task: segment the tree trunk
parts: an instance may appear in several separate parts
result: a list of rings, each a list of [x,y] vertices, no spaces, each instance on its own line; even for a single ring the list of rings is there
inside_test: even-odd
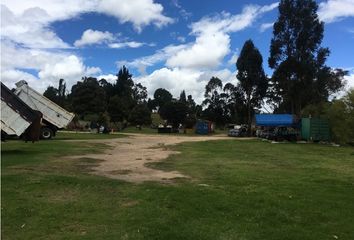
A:
[[[247,103],[248,113],[248,136],[251,136],[251,108],[250,99],[248,99],[248,105]]]

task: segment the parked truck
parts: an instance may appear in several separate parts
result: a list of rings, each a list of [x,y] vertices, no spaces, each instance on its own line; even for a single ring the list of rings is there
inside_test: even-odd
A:
[[[56,135],[57,130],[65,128],[72,120],[74,118],[74,114],[65,110],[30,87],[29,87],[27,82],[23,80],[16,83],[16,87],[15,94],[24,102],[33,109],[38,111],[43,114],[42,122],[42,126],[40,132],[40,137],[43,139],[50,139]]]
[[[31,108],[2,83],[1,84],[1,116],[0,114],[1,122],[1,140],[5,141],[8,136],[17,136],[21,138],[26,141],[38,141],[39,139],[41,124],[42,114],[38,111],[36,111]]]

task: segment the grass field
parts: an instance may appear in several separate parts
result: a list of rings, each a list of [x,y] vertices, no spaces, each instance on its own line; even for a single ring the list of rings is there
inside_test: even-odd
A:
[[[174,184],[165,185],[156,183],[133,184],[88,174],[91,167],[99,162],[93,159],[63,160],[62,156],[102,151],[107,146],[87,143],[75,143],[56,140],[39,142],[34,144],[15,141],[10,141],[2,144],[2,214],[1,229],[2,239],[354,239],[354,148],[337,147],[309,144],[274,144],[258,141],[229,141],[186,143],[172,147],[182,153],[171,157],[164,162],[151,164],[151,167],[167,170],[177,170],[192,177],[188,180],[179,180]]]

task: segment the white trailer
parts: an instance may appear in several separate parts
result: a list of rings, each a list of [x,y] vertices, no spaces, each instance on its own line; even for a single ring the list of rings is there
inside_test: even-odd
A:
[[[35,110],[40,111],[43,115],[42,123],[45,125],[41,129],[41,138],[45,139],[49,139],[56,135],[57,130],[64,128],[71,122],[75,115],[72,113],[67,111],[44,96],[28,86],[27,82],[23,80],[16,83],[16,87],[15,94],[30,107]]]

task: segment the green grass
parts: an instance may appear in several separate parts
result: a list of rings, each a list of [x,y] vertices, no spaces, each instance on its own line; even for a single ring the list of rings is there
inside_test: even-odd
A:
[[[1,230],[3,239],[337,239],[354,239],[354,148],[335,147],[311,144],[273,144],[257,141],[219,141],[181,144],[172,148],[183,153],[174,155],[164,162],[152,164],[154,167],[166,170],[177,170],[192,177],[188,180],[179,180],[176,184],[168,185],[156,183],[133,184],[101,177],[89,174],[90,167],[97,164],[98,160],[84,158],[80,160],[63,160],[61,156],[102,151],[106,146],[87,143],[76,143],[55,140],[39,142],[35,144],[13,141],[2,144],[2,215]]]

